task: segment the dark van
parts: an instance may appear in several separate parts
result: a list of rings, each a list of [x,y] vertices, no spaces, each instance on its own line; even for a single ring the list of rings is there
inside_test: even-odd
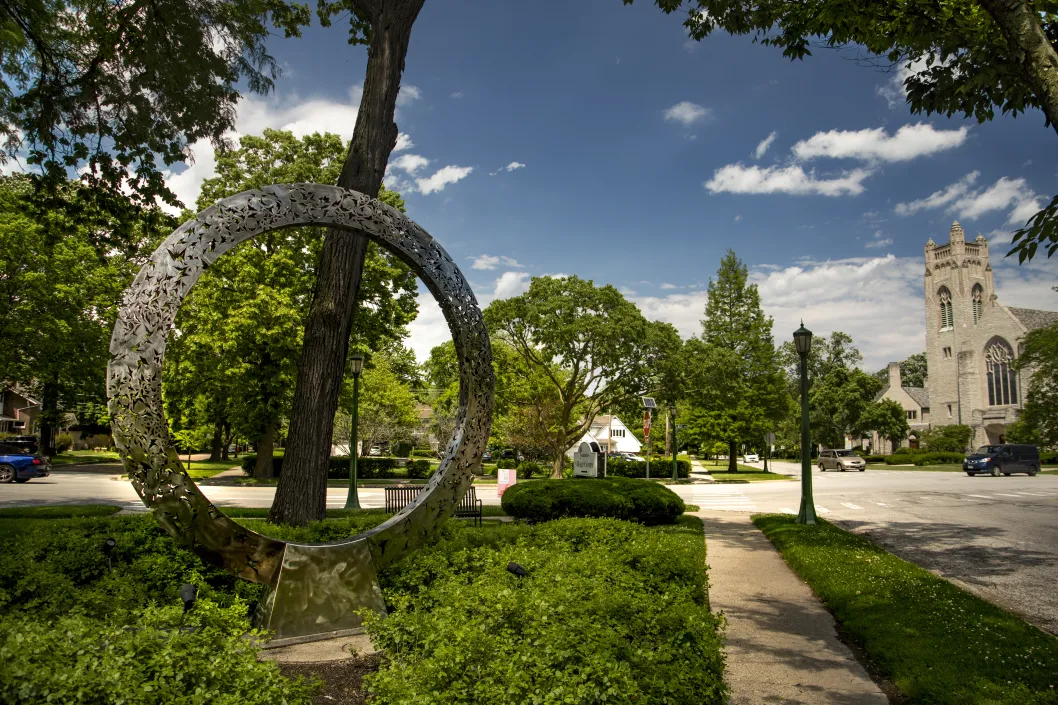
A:
[[[1033,477],[1038,473],[1040,466],[1039,448],[1034,445],[1013,444],[983,445],[964,459],[963,468],[967,475],[972,476],[983,473],[988,473],[994,476],[1005,475],[1009,476],[1013,473],[1026,473]]]

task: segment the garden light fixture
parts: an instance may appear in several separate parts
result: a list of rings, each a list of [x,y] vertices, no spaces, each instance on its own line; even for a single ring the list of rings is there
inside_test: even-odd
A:
[[[350,446],[349,444],[350,466],[349,487],[345,509],[360,509],[357,490],[357,461],[358,455],[357,442],[359,378],[363,370],[364,356],[357,354],[350,356],[350,365],[353,378],[353,399],[351,415]]]

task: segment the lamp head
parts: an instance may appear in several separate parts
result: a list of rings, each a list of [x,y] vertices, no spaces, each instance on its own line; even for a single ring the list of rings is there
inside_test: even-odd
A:
[[[354,376],[359,376],[362,372],[364,361],[364,356],[357,354],[350,356],[351,371]]]
[[[812,332],[805,328],[802,321],[800,328],[796,330],[793,334],[796,349],[799,355],[805,356],[809,353],[811,346]]]

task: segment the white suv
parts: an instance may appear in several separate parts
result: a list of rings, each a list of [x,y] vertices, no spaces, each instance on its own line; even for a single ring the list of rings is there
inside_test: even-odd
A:
[[[851,450],[821,450],[818,459],[820,471],[825,471],[831,469],[843,471],[850,470],[857,470],[861,472],[865,470],[865,461]]]

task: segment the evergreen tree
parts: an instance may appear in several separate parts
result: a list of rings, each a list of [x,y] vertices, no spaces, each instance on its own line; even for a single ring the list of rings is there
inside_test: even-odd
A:
[[[730,249],[722,261],[715,281],[710,279],[702,337],[688,342],[689,400],[701,410],[697,417],[705,428],[705,435],[728,442],[729,471],[737,471],[737,447],[740,442],[758,442],[784,414],[790,402],[784,388],[784,379],[772,337],[772,319],[763,313],[757,286],[748,282],[748,269]]]

